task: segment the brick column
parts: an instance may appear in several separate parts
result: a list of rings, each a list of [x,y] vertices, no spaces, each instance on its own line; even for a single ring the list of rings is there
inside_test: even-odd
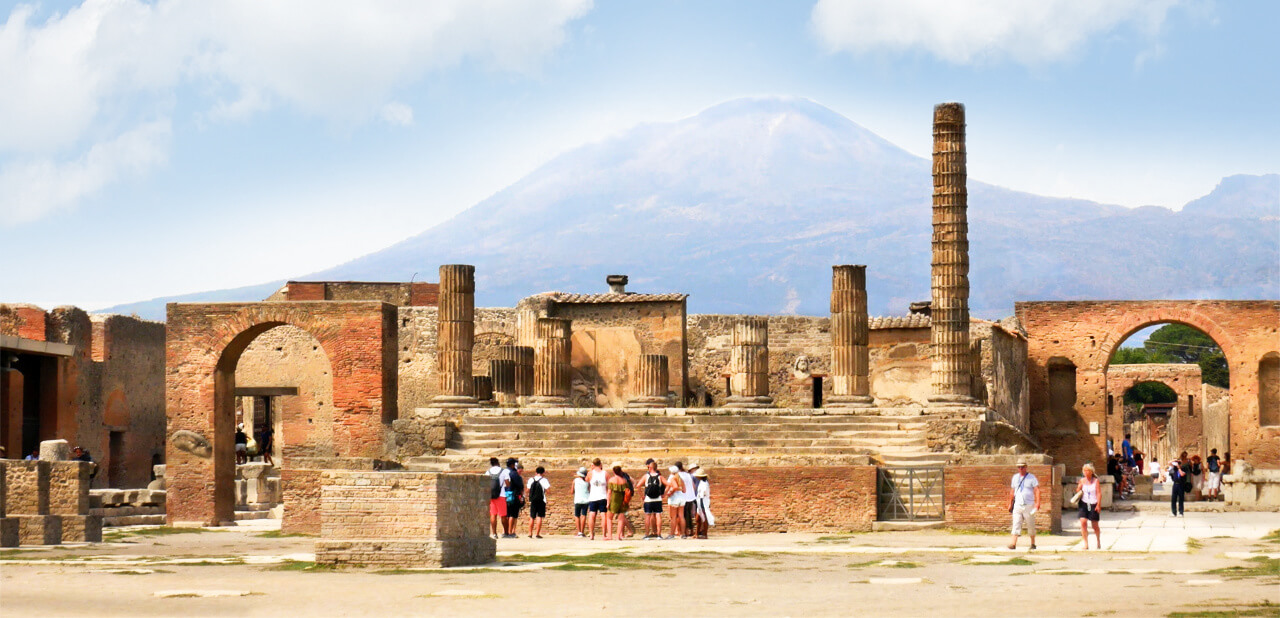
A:
[[[773,401],[769,394],[768,365],[768,319],[763,317],[742,317],[735,322],[732,335],[731,365],[733,394],[727,398],[726,405],[730,407],[771,407]]]
[[[472,377],[472,353],[474,341],[474,265],[442,265],[439,270],[440,282],[438,299],[437,344],[437,356],[440,381],[440,394],[433,398],[432,405],[439,407],[471,407],[477,405]]]
[[[869,386],[869,328],[865,277],[866,265],[833,265],[833,284],[830,302],[832,345],[832,373],[833,395],[824,406],[835,408],[870,407],[872,403]]]
[[[627,408],[662,408],[670,406],[669,391],[669,365],[668,358],[661,354],[646,354],[640,356],[634,378],[634,387],[633,396],[627,403]]]
[[[932,352],[932,392],[928,401],[935,405],[970,405],[974,403],[970,390],[969,308],[966,165],[964,106],[958,103],[945,103],[936,106],[934,112],[932,278],[931,332]]]
[[[499,358],[491,360],[489,366],[489,374],[495,402],[501,405],[513,404],[516,400],[515,375],[515,361],[508,359]]]
[[[548,318],[540,318],[537,323],[537,337],[534,352],[534,393],[528,404],[532,407],[569,407],[570,382],[571,323],[568,319]]]

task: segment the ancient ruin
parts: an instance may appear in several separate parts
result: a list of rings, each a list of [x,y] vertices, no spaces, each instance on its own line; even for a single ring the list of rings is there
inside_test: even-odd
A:
[[[464,564],[492,560],[495,548],[483,525],[487,487],[479,476],[490,456],[519,456],[528,469],[543,464],[554,487],[564,488],[582,462],[598,457],[638,468],[643,459],[698,461],[715,469],[719,531],[863,530],[901,520],[998,531],[1006,526],[1001,487],[1014,458],[1025,458],[1047,487],[1058,487],[1086,461],[1104,467],[1110,442],[1141,428],[1153,453],[1217,448],[1241,463],[1242,474],[1228,479],[1229,494],[1241,508],[1277,508],[1280,455],[1280,300],[1017,302],[1012,317],[996,322],[970,318],[964,107],[950,102],[934,109],[932,299],[899,316],[869,317],[866,276],[877,264],[833,266],[829,316],[688,315],[686,294],[629,292],[626,275],[608,275],[601,294],[538,292],[509,307],[475,307],[476,273],[469,265],[441,265],[439,283],[290,282],[261,303],[171,303],[165,324],[59,308],[49,312],[25,305],[0,305],[0,442],[8,452],[0,498],[0,545],[93,537],[102,524],[163,520],[174,526],[218,525],[253,517],[280,517],[283,531],[318,533],[317,560],[337,564],[416,565]],[[1194,365],[1111,365],[1117,345],[1142,328],[1164,321],[1192,325],[1218,342],[1231,368],[1230,389],[1209,390]],[[1166,411],[1128,419],[1115,401],[1142,380],[1171,383],[1179,399]],[[58,437],[90,448],[98,464],[95,478],[52,450],[47,463],[12,461]],[[239,425],[253,438],[273,436],[250,457],[269,455],[275,460],[236,465],[234,437]],[[553,533],[571,528],[569,513],[557,506],[546,521]],[[1059,527],[1062,511],[1048,508],[1037,515],[1045,529]],[[50,476],[74,476],[68,490],[45,488]],[[74,506],[58,505],[67,492],[74,493]]]

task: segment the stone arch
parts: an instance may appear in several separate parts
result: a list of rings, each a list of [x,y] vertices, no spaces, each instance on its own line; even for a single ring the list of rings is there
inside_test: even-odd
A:
[[[1280,427],[1280,352],[1272,351],[1263,355],[1258,364],[1258,418],[1260,427]]]
[[[217,525],[234,520],[234,403],[235,369],[243,352],[258,335],[286,323],[306,331],[322,345],[331,363],[334,415],[333,449],[339,457],[375,457],[383,454],[386,425],[396,417],[396,308],[383,302],[313,302],[174,304],[168,306],[166,387],[168,427],[166,479],[171,500],[165,501],[170,525]]]

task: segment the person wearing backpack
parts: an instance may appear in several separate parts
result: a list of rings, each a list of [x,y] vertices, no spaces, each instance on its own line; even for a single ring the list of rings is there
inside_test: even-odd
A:
[[[535,475],[528,481],[527,488],[530,521],[529,530],[529,538],[542,538],[541,531],[546,514],[546,497],[550,487],[550,482],[544,477],[545,469],[542,465],[535,468]]]
[[[1222,471],[1219,458],[1216,448],[1210,450],[1210,455],[1206,458],[1207,476],[1205,490],[1210,500],[1215,500],[1220,498]]]
[[[642,478],[643,494],[643,509],[646,535],[642,538],[649,540],[661,537],[661,518],[663,507],[662,502],[666,487],[658,468],[657,462],[650,457],[646,462],[647,471]]]
[[[490,479],[490,500],[489,507],[491,534],[494,539],[499,538],[497,531],[499,520],[502,520],[504,536],[507,532],[506,527],[506,501],[502,489],[500,478],[502,471],[497,457],[490,457],[490,468],[483,474]]]
[[[1202,497],[1204,478],[1204,469],[1199,455],[1191,457],[1191,469],[1190,471],[1191,489],[1190,493],[1195,501],[1199,501]]]
[[[1167,471],[1169,482],[1171,486],[1171,505],[1172,517],[1176,517],[1185,512],[1185,475],[1178,459],[1173,459],[1169,464]]]
[[[519,511],[522,506],[524,483],[516,467],[518,462],[515,458],[508,458],[506,462],[507,466],[501,473],[499,477],[505,502],[504,525],[504,538],[517,538],[516,520]]]

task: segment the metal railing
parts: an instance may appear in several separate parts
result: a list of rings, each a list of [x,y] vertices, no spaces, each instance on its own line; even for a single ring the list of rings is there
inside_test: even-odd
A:
[[[937,521],[944,519],[944,472],[942,467],[880,467],[877,476],[877,518],[881,521]]]

